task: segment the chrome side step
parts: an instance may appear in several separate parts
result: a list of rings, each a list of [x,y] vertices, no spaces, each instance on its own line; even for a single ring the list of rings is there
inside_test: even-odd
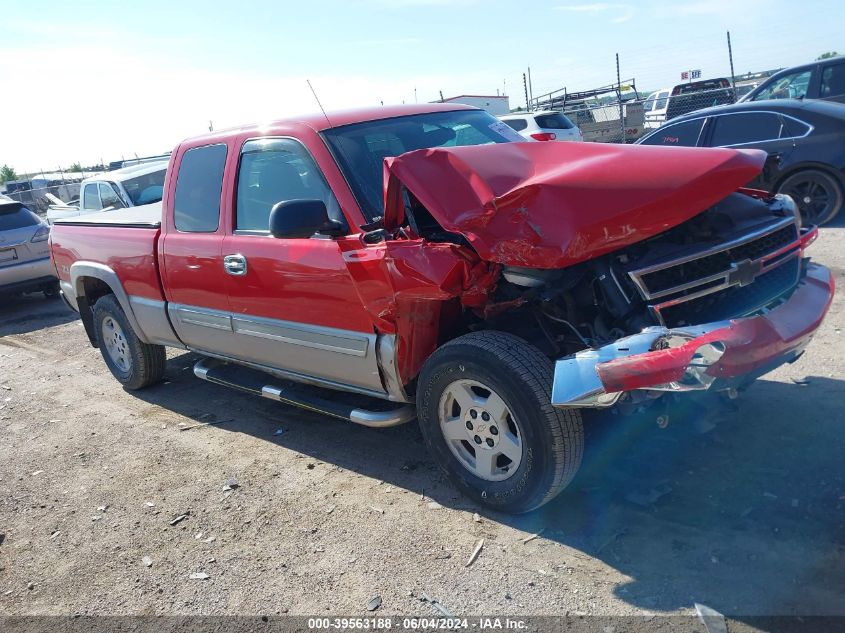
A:
[[[279,380],[268,374],[243,366],[207,358],[198,361],[194,367],[194,374],[204,380],[253,394],[369,427],[380,428],[395,426],[408,422],[416,417],[415,408],[411,405],[392,406],[384,410],[372,410],[330,400],[325,397],[326,390],[300,385],[285,385]]]

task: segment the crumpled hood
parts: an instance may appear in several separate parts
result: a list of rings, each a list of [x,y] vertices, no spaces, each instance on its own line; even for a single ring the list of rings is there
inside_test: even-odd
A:
[[[757,150],[659,147],[570,142],[523,142],[418,150],[385,160],[385,227],[394,228],[405,222],[401,188],[403,183],[446,230],[464,235],[482,259],[506,265],[540,268],[559,268],[585,261],[643,240],[690,219],[752,180],[761,170],[767,154]]]

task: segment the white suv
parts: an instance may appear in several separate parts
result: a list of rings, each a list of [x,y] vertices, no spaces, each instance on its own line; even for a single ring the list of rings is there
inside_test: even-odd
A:
[[[525,138],[529,140],[544,141],[583,141],[583,136],[579,128],[567,117],[559,111],[546,110],[522,113],[515,113],[499,116],[501,120]]]

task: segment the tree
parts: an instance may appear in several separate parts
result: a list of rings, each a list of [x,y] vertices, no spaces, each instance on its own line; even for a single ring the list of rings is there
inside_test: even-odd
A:
[[[816,61],[819,61],[831,58],[836,57],[840,54],[839,53],[835,51],[829,51],[822,54],[816,58]]]
[[[4,164],[0,170],[0,183],[4,183],[8,181],[12,181],[17,179],[17,175],[14,169],[8,165]]]
[[[69,169],[70,172],[81,172],[84,170],[79,162],[73,162]]]

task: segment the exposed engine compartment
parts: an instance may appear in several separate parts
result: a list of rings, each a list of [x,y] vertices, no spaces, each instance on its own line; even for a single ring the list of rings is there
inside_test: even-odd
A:
[[[687,222],[619,251],[561,269],[542,269],[504,266],[487,306],[464,312],[465,330],[495,329],[511,332],[529,341],[554,358],[597,347],[655,325],[678,327],[725,320],[766,311],[786,299],[798,283],[801,267],[798,215],[790,198],[753,192],[733,193]],[[426,239],[467,245],[462,236],[444,231],[423,206],[410,195],[406,200],[406,216],[412,231]]]

